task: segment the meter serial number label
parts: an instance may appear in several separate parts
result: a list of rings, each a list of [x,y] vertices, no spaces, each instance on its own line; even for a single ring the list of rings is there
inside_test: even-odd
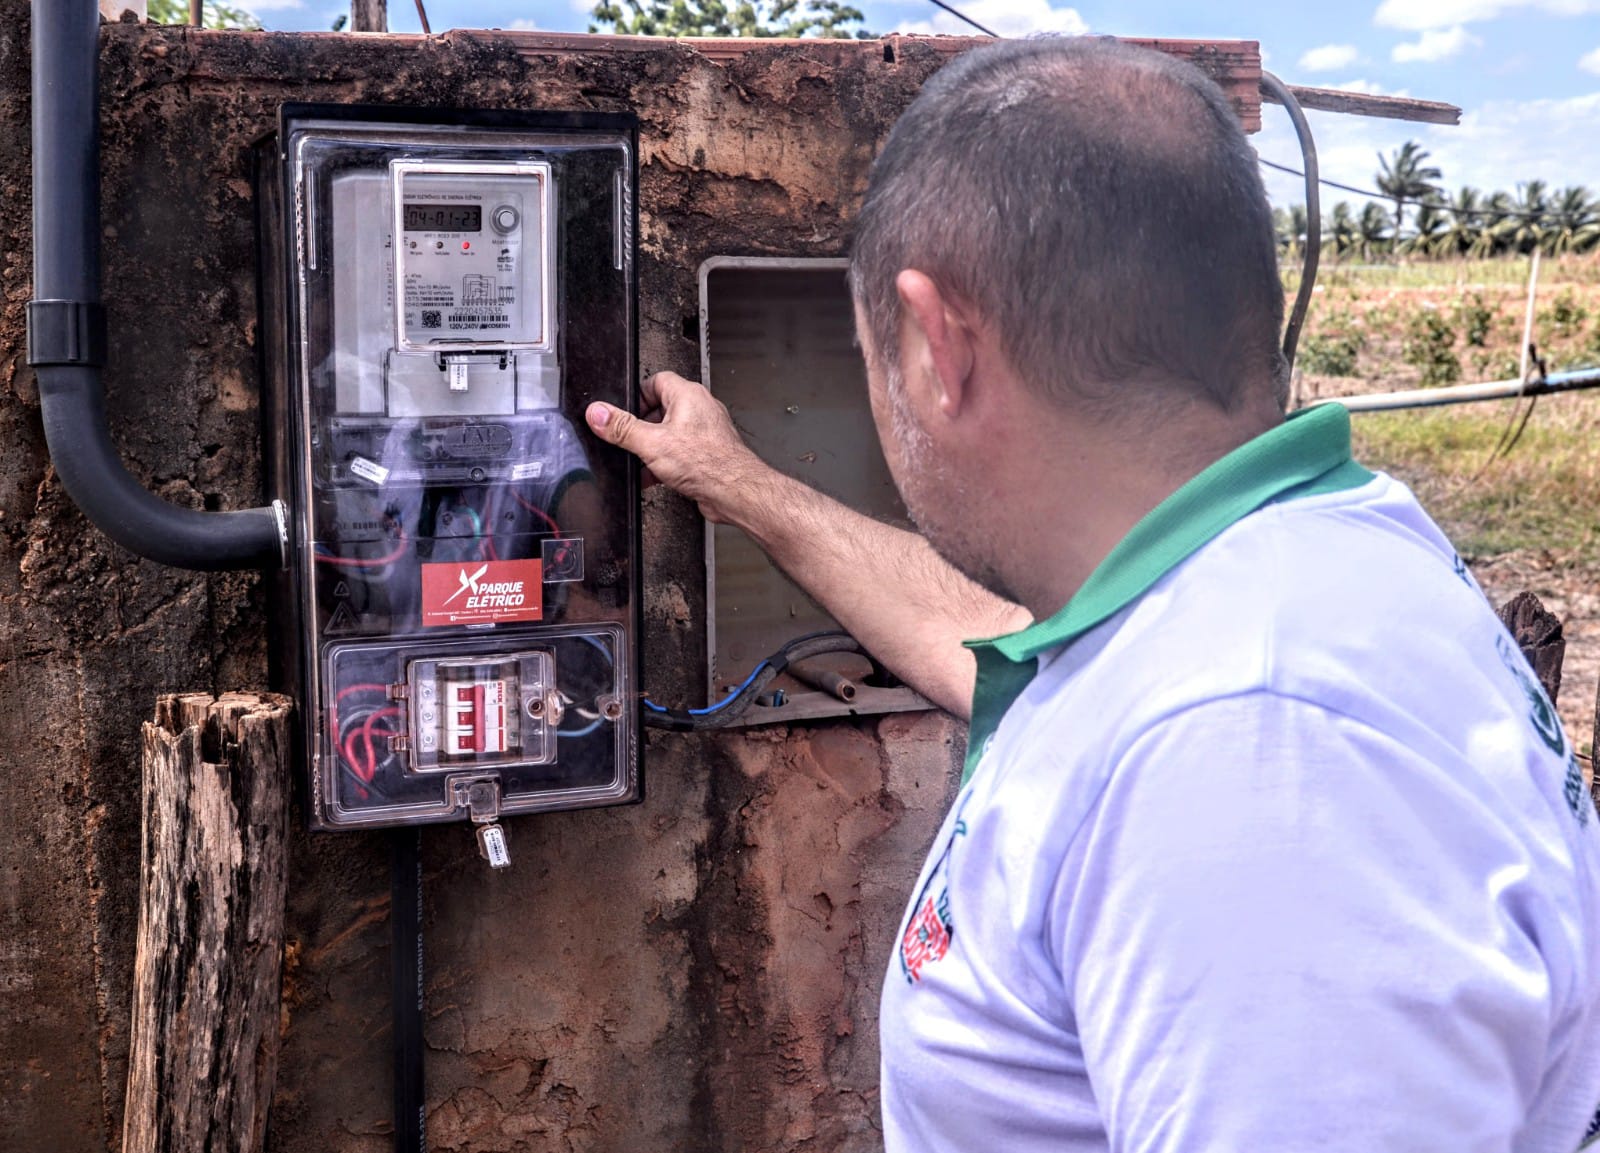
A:
[[[491,313],[487,314],[450,314],[448,326],[451,329],[506,329],[510,327],[510,315],[503,313]]]
[[[427,627],[541,620],[542,616],[542,560],[529,560],[438,563],[426,563],[421,566],[422,588],[422,624]]]

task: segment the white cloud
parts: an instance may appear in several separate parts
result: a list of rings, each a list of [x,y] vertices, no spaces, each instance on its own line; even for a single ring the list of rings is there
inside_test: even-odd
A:
[[[298,10],[304,8],[304,0],[249,0],[243,7],[254,14],[276,11]]]
[[[980,24],[1001,36],[1014,37],[1043,32],[1078,35],[1088,32],[1088,25],[1075,8],[1067,7],[1052,7],[1048,0],[972,0],[959,6],[964,13]],[[942,10],[926,20],[904,22],[895,31],[909,34],[979,35],[974,28]]]
[[[1571,141],[1600,138],[1600,91],[1573,98],[1491,102],[1466,111],[1459,126],[1424,125],[1320,112],[1307,112],[1316,139],[1322,177],[1362,188],[1373,188],[1380,154],[1390,155],[1408,139],[1416,139],[1430,154],[1429,163],[1442,169],[1442,184],[1448,192],[1467,184],[1486,192],[1498,189],[1514,192],[1518,184],[1537,177],[1558,188],[1575,183],[1600,188],[1600,150],[1574,148]],[[1263,158],[1299,168],[1300,154],[1293,130],[1281,109],[1266,107],[1263,130],[1251,140]],[[1303,183],[1299,178],[1263,169],[1269,193],[1275,204],[1304,203]],[[1361,198],[1324,186],[1322,196],[1325,212],[1339,199],[1349,199],[1359,207]]]
[[[1392,60],[1398,63],[1423,62],[1437,62],[1459,54],[1468,47],[1481,44],[1481,40],[1470,33],[1460,24],[1446,29],[1429,29],[1421,32],[1419,39],[1413,43],[1405,42],[1395,45],[1391,53]]]
[[[1387,95],[1403,97],[1411,95],[1409,89],[1390,89],[1376,82],[1370,81],[1363,78],[1359,78],[1332,85],[1335,90],[1372,95]]]
[[[1298,63],[1301,70],[1309,72],[1325,72],[1342,70],[1349,67],[1359,59],[1359,51],[1354,45],[1344,44],[1328,44],[1311,49],[1301,56]]]
[[[514,20],[507,26],[508,30],[536,30],[538,26],[534,20],[530,18],[519,18]]]
[[[1600,46],[1580,58],[1578,65],[1580,69],[1593,74],[1600,75]]]
[[[1553,16],[1572,17],[1600,12],[1600,0],[1382,0],[1374,16],[1374,24],[1409,31],[1449,28],[1457,25],[1490,20],[1520,9],[1531,9]]]

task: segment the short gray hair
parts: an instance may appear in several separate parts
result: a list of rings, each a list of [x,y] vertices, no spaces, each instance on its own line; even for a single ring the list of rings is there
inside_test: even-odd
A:
[[[1188,392],[1230,411],[1242,400],[1242,385],[1266,379],[1280,390],[1287,373],[1279,346],[1283,299],[1270,211],[1253,152],[1222,90],[1199,70],[1165,54],[1095,37],[1005,41],[965,53],[932,77],[896,125],[874,167],[855,233],[849,280],[879,360],[895,368],[900,317],[895,278],[902,269],[918,269],[994,323],[1011,362],[1024,379],[1047,396],[1124,406],[1121,386],[1132,381]]]

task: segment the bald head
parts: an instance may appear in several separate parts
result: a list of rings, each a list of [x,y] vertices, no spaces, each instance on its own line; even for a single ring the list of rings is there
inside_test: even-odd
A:
[[[995,328],[1016,371],[1045,396],[1118,410],[1187,395],[1229,411],[1281,388],[1284,373],[1278,344],[1283,306],[1270,213],[1252,150],[1222,92],[1198,70],[1167,55],[1096,38],[1012,40],[968,52],[937,73],[898,122],[876,164],[856,230],[850,279],[876,349],[892,365],[901,318],[894,277],[908,267],[927,273],[945,292],[969,303]]]

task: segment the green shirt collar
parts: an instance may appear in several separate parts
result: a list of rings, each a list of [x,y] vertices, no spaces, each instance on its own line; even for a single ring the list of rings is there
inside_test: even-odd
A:
[[[1236,522],[1267,503],[1359,487],[1374,475],[1351,459],[1349,413],[1342,405],[1328,404],[1297,412],[1282,424],[1243,445],[1196,475],[1145,516],[1108,554],[1062,610],[1015,633],[988,640],[967,642],[979,661],[965,778],[969,777],[1002,716],[1033,677],[1039,654],[1073,641],[1135,601],[1175,567]]]

